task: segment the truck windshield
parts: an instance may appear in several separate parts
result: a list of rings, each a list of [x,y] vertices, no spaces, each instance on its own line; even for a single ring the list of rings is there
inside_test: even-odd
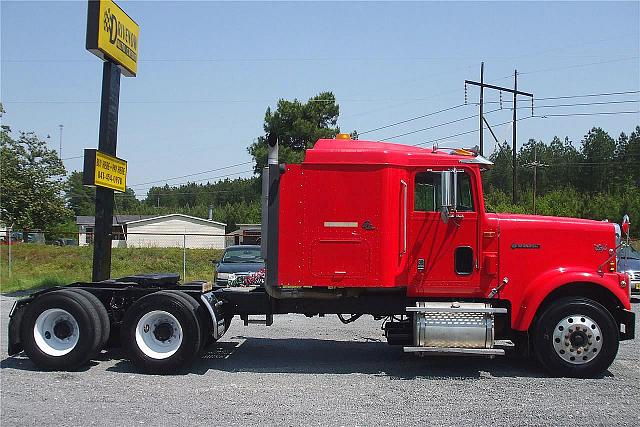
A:
[[[227,249],[224,254],[222,261],[224,263],[259,263],[263,262],[260,248],[236,248],[232,249]]]
[[[415,178],[414,199],[414,211],[438,212],[441,207],[441,172],[421,172],[416,174]],[[470,212],[474,210],[470,176],[464,172],[458,172],[457,183],[457,192],[458,196],[456,210]]]

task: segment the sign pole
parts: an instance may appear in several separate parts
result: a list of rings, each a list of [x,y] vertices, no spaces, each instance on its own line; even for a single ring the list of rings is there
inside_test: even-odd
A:
[[[100,281],[109,279],[111,272],[111,259],[112,223],[114,203],[114,190],[96,185],[95,217],[93,263],[92,281]],[[120,83],[121,72],[119,67],[111,61],[105,61],[103,67],[101,106],[98,150],[115,157],[116,155],[118,118]]]

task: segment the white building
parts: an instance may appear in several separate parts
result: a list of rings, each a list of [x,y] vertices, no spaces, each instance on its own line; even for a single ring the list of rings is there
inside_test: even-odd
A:
[[[161,216],[120,216],[114,217],[112,236],[112,247],[175,247],[200,248],[225,249],[225,236],[226,224],[214,221],[181,214],[170,214]],[[94,217],[77,217],[77,222],[79,229],[79,245],[85,245],[92,244],[95,219]]]
[[[227,246],[236,245],[253,245],[260,244],[261,240],[261,224],[237,224],[238,230],[231,232],[227,234],[226,243]]]
[[[225,249],[225,234],[226,224],[214,221],[181,214],[172,214],[126,222],[127,231],[126,235],[127,247],[177,247],[198,248]]]

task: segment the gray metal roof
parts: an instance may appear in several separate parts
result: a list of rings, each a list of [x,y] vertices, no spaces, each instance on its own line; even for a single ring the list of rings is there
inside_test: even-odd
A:
[[[153,215],[119,215],[113,216],[112,223],[113,226],[116,226],[124,224],[128,222],[141,220],[156,217]],[[76,216],[76,225],[95,226],[95,216]]]

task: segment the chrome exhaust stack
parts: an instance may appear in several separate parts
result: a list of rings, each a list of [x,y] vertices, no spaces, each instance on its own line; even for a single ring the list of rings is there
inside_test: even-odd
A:
[[[278,144],[277,137],[273,132],[267,135],[268,151],[268,165],[263,169],[262,186],[262,205],[261,248],[262,256],[265,260],[266,269],[265,288],[270,297],[281,298],[280,291],[277,287],[278,283],[278,245],[279,223],[279,185],[281,170],[278,160]]]

